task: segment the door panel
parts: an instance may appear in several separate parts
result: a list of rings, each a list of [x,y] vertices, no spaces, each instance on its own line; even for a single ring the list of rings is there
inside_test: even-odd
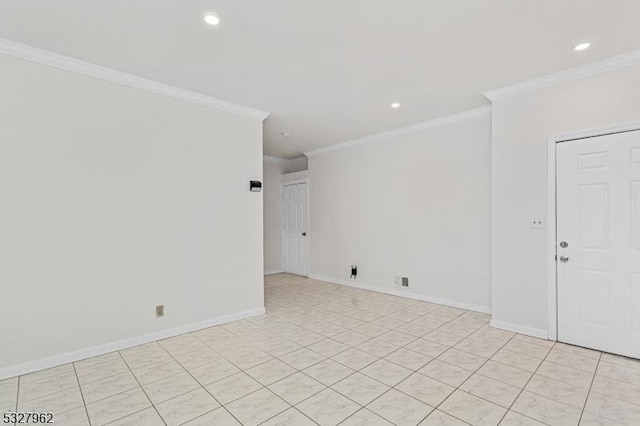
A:
[[[558,264],[558,340],[633,357],[640,357],[640,132],[636,131],[566,142],[557,144],[557,244]],[[567,242],[566,248],[561,246],[560,242]]]
[[[293,184],[284,186],[283,193],[284,206],[283,225],[283,260],[285,272],[306,276],[308,272],[307,247],[307,237],[306,239],[308,215],[307,186],[306,182],[299,184]]]
[[[631,293],[632,313],[632,329],[635,331],[640,333],[640,274],[633,274],[631,278],[631,283],[632,289]]]
[[[609,228],[608,230],[609,219],[608,184],[593,184],[579,185],[578,215],[579,227],[580,249],[586,250],[590,249],[607,250],[608,246]]]
[[[631,225],[632,233],[631,231],[632,239],[632,250],[636,253],[640,251],[640,181],[633,181],[631,184],[631,212],[632,216],[631,219],[632,223]]]
[[[586,323],[590,323],[594,325],[606,326],[608,316],[608,291],[609,287],[607,271],[581,270],[579,278],[579,291],[580,297],[579,301],[580,321]]]

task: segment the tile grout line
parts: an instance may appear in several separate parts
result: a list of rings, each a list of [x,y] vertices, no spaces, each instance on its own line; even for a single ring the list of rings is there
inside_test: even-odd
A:
[[[441,405],[445,403],[457,390],[459,390],[475,397],[491,403],[501,408],[501,406],[476,395],[474,395],[469,392],[467,392],[461,388],[464,384],[486,364],[492,358],[487,358],[477,369],[458,386],[445,398],[435,407],[433,411],[437,411]],[[517,334],[518,333],[514,333],[514,335],[505,342],[494,354],[498,352],[505,347],[508,343],[512,341]],[[457,417],[450,413],[443,411],[444,413],[464,422],[469,423]],[[462,367],[457,366],[461,369]]]
[[[134,378],[139,387],[145,395],[151,404],[157,414],[161,420],[166,426],[167,424],[166,422],[157,409],[157,408],[138,379],[133,372],[133,371],[120,351],[117,351],[119,356],[127,367],[127,368],[130,373]],[[133,413],[129,414],[123,417],[124,418],[129,416],[143,411],[149,408],[148,407]],[[117,419],[113,421],[120,420]],[[127,392],[129,391],[124,391]]]
[[[292,366],[296,371],[293,373],[280,379],[272,384],[276,383],[289,377],[299,372],[304,374],[305,376],[309,377],[308,375],[304,373],[304,369],[305,370],[327,360],[333,360],[329,357],[325,357],[325,359],[306,367],[302,370],[298,370],[298,369]],[[182,374],[185,372],[189,373],[191,375],[188,371],[173,354],[172,354],[158,341],[159,346],[176,362],[182,367],[185,371],[168,376],[166,377],[171,377],[178,374]],[[231,401],[227,402],[227,404],[229,404],[245,397],[265,388],[270,391],[270,389],[268,389],[268,385],[263,385],[262,383],[258,382],[261,386],[261,388],[251,392]],[[370,365],[380,360],[385,359],[376,355],[368,353],[374,357],[375,355],[378,359],[368,364],[364,367],[359,370],[355,370],[354,372],[343,378],[340,381],[344,380],[349,377],[360,371]],[[297,405],[314,396],[326,389],[330,389],[334,391],[336,390],[331,387],[332,385],[327,386],[323,383],[320,383],[326,388],[322,390],[317,392],[301,401],[296,404]],[[464,315],[464,312],[459,315],[458,316],[453,318],[447,322],[438,327],[438,328],[447,324],[453,321],[463,315]],[[217,353],[214,348],[210,347],[207,343],[202,341],[201,339],[196,336],[192,336],[204,344],[209,348],[213,350]],[[357,402],[352,400],[345,395],[340,394],[358,405],[362,408],[364,408],[364,406],[362,406],[358,403]],[[487,324],[484,324],[469,334],[470,335],[474,334],[477,331],[486,325]],[[247,374],[247,370],[243,369],[240,367],[236,365],[237,368],[239,368],[240,372]],[[250,368],[254,368],[256,367],[264,364],[273,360],[269,360],[262,363],[252,367]],[[169,400],[176,398],[192,391],[188,391],[183,394],[175,396]],[[220,354],[220,356],[233,364],[233,362],[225,357],[224,355]],[[401,391],[396,389],[398,391],[414,399],[416,398]],[[239,338],[243,340],[244,340],[242,337],[237,335],[232,332],[230,332],[230,333]],[[387,386],[387,385],[383,383],[378,381],[377,379],[367,376],[368,377],[383,384],[383,385]],[[414,341],[419,339],[418,337],[405,345],[409,345],[410,344]],[[197,383],[198,383],[204,388],[204,386],[196,379],[192,376]],[[296,408],[285,401],[283,401],[289,405],[289,408]],[[409,369],[412,373],[416,373],[418,371]],[[280,358],[276,357],[273,359],[277,359],[283,362]],[[226,409],[226,407],[224,404],[220,404],[220,405]],[[397,350],[402,349],[404,346],[400,346]],[[308,348],[309,345],[301,347],[302,348]],[[373,339],[373,338],[366,341],[361,343],[361,344]],[[215,397],[213,398],[219,403],[220,403]],[[349,349],[354,348],[358,348],[354,346]],[[226,378],[223,378],[217,381],[223,380]],[[202,415],[203,416],[209,413],[209,412]],[[157,380],[159,381],[164,379],[165,378]],[[282,413],[277,413],[276,416],[280,414]],[[403,366],[399,367],[405,368],[407,368]],[[389,390],[392,388],[396,388],[392,386]],[[315,380],[317,380],[312,377],[311,378]],[[205,390],[209,391],[205,387]],[[320,354],[318,355],[325,356],[321,354]],[[312,345],[316,343],[312,343],[311,345]],[[157,382],[157,381],[152,382],[154,383]],[[279,397],[278,395],[279,399],[283,399]],[[425,365],[429,363],[430,361],[429,362],[425,364]],[[383,395],[384,393],[383,394],[379,396],[379,397]],[[303,328],[305,327],[299,326]],[[314,350],[308,349],[312,351]],[[233,376],[231,375],[232,376],[227,376],[229,377]],[[210,412],[213,411],[212,409]],[[433,331],[437,329],[432,330]],[[325,340],[327,339],[322,339]],[[436,343],[438,342],[433,342]],[[291,351],[294,352],[296,351]],[[192,352],[187,352],[190,353]],[[390,362],[392,361],[387,361]],[[239,373],[234,373],[237,374]],[[162,401],[165,402],[167,401]],[[233,416],[231,413],[230,414]]]
[[[25,400],[24,402],[32,402],[38,400],[42,398],[53,396],[53,395],[67,391],[73,388],[73,386],[71,386],[63,389],[41,395],[37,397]],[[19,395],[18,394],[18,399],[16,403],[16,410],[19,405],[20,401]],[[66,366],[71,364],[64,364],[63,366]],[[21,377],[25,377],[23,376],[18,376]],[[47,370],[43,370],[41,371],[45,371]]]
[[[32,403],[44,398],[48,398],[74,389],[75,385],[69,385],[71,386],[37,396],[37,397],[25,400],[24,403]],[[83,407],[85,405],[78,376],[73,363],[70,363],[59,366],[45,369],[38,372],[30,373],[29,374],[34,374],[62,367],[68,367],[69,369],[73,369],[74,373],[75,382],[80,392],[83,399]],[[25,375],[15,377],[18,379],[18,388],[16,404],[16,413],[18,410],[21,399],[19,394],[22,387],[22,380],[26,375]],[[65,414],[69,411],[80,408],[79,406],[64,411],[61,413],[53,413],[56,414]],[[36,380],[39,381],[49,381],[52,379],[51,378]],[[59,373],[60,375],[65,373]],[[57,375],[52,376],[56,377]]]
[[[292,406],[292,409],[296,410],[299,413],[307,418],[312,422],[320,426],[319,423],[318,423],[312,419],[307,415],[303,412],[294,406]],[[264,421],[263,423],[265,423]]]
[[[80,382],[75,363],[71,363],[74,370],[74,374],[78,385],[78,388],[80,392],[83,404],[84,411],[90,426],[91,426],[91,419],[88,413],[88,408]]]
[[[422,374],[416,370],[412,370],[398,364],[395,364],[401,367],[413,371],[409,375],[401,380],[393,386],[390,386],[385,383],[383,383],[376,379],[367,375],[366,373],[360,373],[370,378],[381,383],[386,386],[389,386],[389,389],[384,392],[365,405],[361,406],[361,409],[352,414],[339,423],[342,423],[356,414],[362,409],[366,409],[370,404],[379,399],[392,390],[394,390],[425,405],[431,407],[430,405],[406,393],[401,390],[396,388],[396,386],[403,382],[414,374]],[[429,331],[429,333],[438,329],[450,323],[464,314],[466,311],[448,321],[444,323],[435,329]],[[365,368],[385,358],[383,357],[378,357],[378,360],[374,361],[356,372],[360,372]],[[421,338],[421,336],[404,345],[397,349],[398,350],[404,348],[408,345]],[[437,410],[435,408],[431,411],[423,418],[419,421],[422,422],[435,411]],[[387,421],[393,423],[391,420],[387,419],[381,415],[372,411],[375,414]],[[421,368],[427,365],[438,357],[434,357]],[[478,330],[484,326],[484,324],[474,331],[469,334],[470,335],[474,333]],[[442,353],[446,352],[445,349]],[[344,395],[346,398],[351,399]],[[448,350],[453,346],[451,346],[447,350]],[[386,361],[392,363],[392,361]],[[429,377],[426,374],[425,377]],[[432,379],[438,381],[440,380],[434,379]],[[436,342],[432,342],[435,343],[440,343]],[[422,317],[427,315],[423,315]],[[444,384],[446,383],[440,382]],[[339,391],[335,391],[339,393]],[[446,345],[441,345],[444,346]],[[392,352],[393,353],[396,351]]]
[[[527,381],[523,387],[521,388],[519,393],[518,394],[518,395],[514,401],[515,404],[515,401],[520,395],[524,390],[528,384],[531,379],[536,375],[539,370],[539,369],[542,364],[547,358],[547,357],[551,352],[555,345],[555,341],[551,346],[539,345],[535,342],[531,342],[524,340],[521,341],[525,342],[523,343],[534,344],[540,347],[544,347],[544,348],[548,349],[547,353],[540,363],[539,363],[537,368],[535,369],[533,373],[530,372],[528,373],[531,373],[531,377]],[[520,334],[516,333],[507,341],[508,342],[504,344],[506,345],[509,341],[514,340],[519,340],[521,339],[514,339]],[[499,361],[493,360],[494,362],[511,367],[512,368],[516,368],[520,370],[519,368],[511,366],[512,365],[506,364],[505,364]],[[501,380],[493,379],[494,380],[499,381],[499,382],[513,386],[513,385],[506,383],[502,382]],[[513,403],[512,403],[507,412],[508,414],[508,411],[511,411],[511,407],[513,406]],[[449,346],[448,350],[455,347],[455,345],[451,346]],[[458,349],[465,352],[467,352],[462,349]],[[394,330],[398,330],[397,329],[399,326],[394,329]],[[557,363],[553,362],[551,363],[555,364]],[[381,358],[379,359],[385,359],[383,358],[385,357]],[[481,399],[484,399],[480,397],[478,397]],[[489,360],[492,360],[490,357]],[[387,315],[391,315],[393,314],[389,314]],[[478,330],[481,328],[482,328],[481,326]],[[491,379],[493,378],[488,377]],[[487,401],[490,402],[491,404],[491,401]],[[567,384],[564,382],[563,382],[563,383]],[[473,334],[476,332],[472,333]],[[527,370],[522,370],[525,371]],[[529,416],[524,416],[527,417]],[[468,337],[470,337],[469,335]],[[421,336],[420,338],[422,338]],[[517,351],[516,353],[518,353]],[[446,362],[445,360],[444,362]],[[551,362],[550,360],[549,362]],[[561,366],[563,366],[562,364]],[[479,372],[478,374],[480,374]],[[566,405],[565,403],[564,405]],[[520,414],[519,412],[518,414]],[[506,416],[506,413],[505,414]]]
[[[585,399],[579,419],[579,425],[582,420],[582,418],[586,409],[587,404],[593,387],[593,384],[595,381],[598,370],[599,365],[602,358],[602,352],[600,352],[593,375],[589,388],[586,394]]]
[[[119,375],[123,375],[131,372],[138,383],[140,388],[142,388],[142,386],[133,372],[129,367],[128,370],[124,372],[117,373],[113,375],[110,375],[101,379],[90,382],[84,385],[92,385],[98,382],[105,380],[111,379]],[[121,391],[119,391],[111,395],[97,399],[89,403],[88,405],[103,401],[114,396],[120,395],[135,389],[136,388],[132,388]],[[177,373],[174,373],[170,375],[153,381],[146,384],[153,384],[165,379],[183,373],[181,372]],[[65,392],[63,391],[55,392],[56,393]],[[46,396],[50,396],[54,394],[49,394]],[[152,363],[151,366],[156,363]]]
[[[19,403],[20,395],[20,388],[21,384],[22,376],[18,376],[17,390],[16,392],[15,411],[16,412],[17,412]],[[15,426],[16,425],[16,421],[12,424]]]
[[[273,359],[266,361],[255,366],[250,367],[250,369],[260,366],[269,362],[276,359],[284,363],[295,370],[294,372],[279,379],[269,385],[265,385],[255,379],[254,377],[247,373],[247,370],[243,369],[235,364],[230,360],[225,357],[224,355],[220,354],[220,356],[232,364],[240,371],[224,378],[222,378],[211,383],[208,386],[212,384],[226,379],[234,375],[242,373],[245,374],[255,381],[261,386],[260,389],[255,390],[237,398],[231,401],[227,402],[228,405],[236,401],[263,389],[266,389],[270,392],[274,393],[277,397],[285,402],[291,408],[296,408],[274,392],[268,387],[274,384],[284,380],[298,373],[301,373],[310,378],[325,386],[325,390],[328,387],[322,383],[304,373],[304,371],[300,370],[277,357],[273,357]],[[316,365],[330,358],[325,359],[312,364],[304,368],[306,369]],[[305,399],[305,400],[319,393],[323,390],[317,392]],[[202,342],[210,348],[215,351],[215,349],[211,347],[205,342]],[[220,404],[226,409],[226,404]],[[283,412],[281,412],[275,415],[277,416]],[[291,352],[295,352],[297,349]],[[198,380],[194,378],[196,381]],[[205,386],[205,390],[207,390]]]
[[[107,359],[103,361],[98,362],[91,367],[87,367],[90,369],[103,366],[109,363],[115,361]],[[85,385],[109,378],[122,373],[119,373],[110,374],[107,376],[102,377],[99,379],[95,380],[85,383]],[[84,361],[92,360],[92,358],[88,358],[81,360],[72,362],[64,365],[68,365],[73,364],[75,365]],[[98,358],[113,354],[116,354],[120,351],[113,351],[93,358]]]
[[[579,388],[581,387],[568,381],[560,380],[559,378],[551,377],[538,373],[539,369],[545,361],[546,362],[562,368],[567,368],[583,373],[588,373],[587,371],[563,364],[550,360],[546,357],[536,370],[530,380],[536,375],[552,381],[561,383],[564,385]],[[548,399],[570,408],[580,409],[580,408],[562,401],[560,401],[532,390],[528,390],[526,391],[543,398]],[[596,366],[596,368],[593,372],[589,388],[586,395],[585,402],[582,407],[586,407],[586,402],[591,392],[591,388],[597,372],[597,367],[600,363],[600,359],[603,353],[600,352]],[[549,355],[552,348],[562,353],[571,355],[586,359],[596,359],[564,351],[555,344],[563,342],[555,342],[553,346],[550,348]],[[583,408],[580,415],[580,419],[582,416],[585,408]],[[517,413],[527,417],[532,418],[521,413]],[[542,422],[541,420],[533,419],[537,421]]]
[[[377,338],[381,335],[387,333],[391,331],[395,331],[401,333],[403,332],[397,330],[403,325],[409,322],[403,321],[404,324],[398,326],[392,329],[388,329],[389,328],[382,326],[388,330],[387,331],[377,336],[368,336],[367,334],[368,339],[361,342],[355,346],[351,346],[350,348],[345,350],[346,351],[353,348],[363,350],[358,348],[358,346],[373,340]],[[449,324],[458,319],[470,311],[466,310],[462,310],[459,314],[441,324],[437,327],[433,329],[428,331],[425,335],[437,330]],[[356,370],[352,373],[338,381],[337,383],[350,377],[356,373],[361,371],[368,366],[380,360],[385,359],[385,357],[381,357],[377,355],[369,353],[371,355],[376,357],[377,359],[368,364],[360,369],[361,370]],[[415,338],[405,344],[400,346],[389,354],[384,356],[388,356],[392,353],[404,348],[415,341],[424,337],[425,336],[418,337],[410,335]],[[488,324],[486,322],[481,325],[474,330],[467,334],[467,336],[461,338],[460,341],[461,341],[472,335],[482,328]],[[403,393],[405,395],[422,403],[422,401],[418,400],[414,397],[403,392],[397,389],[393,386],[388,390],[373,400],[377,399],[392,389],[396,389],[396,391]],[[447,307],[445,306],[439,306],[439,307],[425,314],[418,316],[418,318],[427,317],[432,313]],[[395,314],[400,311],[407,308],[400,308],[389,314],[379,318],[385,318]],[[315,333],[313,330],[310,330],[303,325],[300,325],[293,322],[288,321],[289,323],[312,332]],[[335,362],[331,357],[325,357],[326,359],[319,362],[304,368],[307,369],[311,367],[327,360],[327,359],[331,359]],[[314,349],[309,349],[309,347],[319,342],[315,342],[301,347],[316,352],[312,350]],[[353,330],[356,328],[360,326],[360,325],[347,330],[344,332],[351,331],[356,333],[363,334]],[[362,408],[365,406],[362,406],[345,395],[341,395],[355,403]],[[325,338],[319,341],[322,341],[327,339],[336,340],[332,338],[332,337],[321,335]],[[441,353],[443,353],[453,348],[455,344],[447,347],[448,348]],[[241,339],[247,341],[243,337],[238,335],[230,331],[235,336]],[[336,385],[335,384],[328,386],[325,385],[325,389],[330,389],[336,391],[330,386]],[[413,372],[409,375],[419,372],[417,370],[407,369]],[[442,345],[441,343],[435,342],[425,339],[429,341],[446,347],[446,345]],[[412,304],[408,306],[414,306],[420,304],[417,302]],[[252,333],[244,337],[249,337],[250,335],[259,333],[260,331],[255,332],[257,333]],[[426,365],[438,357],[433,358],[428,362],[424,364]],[[370,378],[376,381],[378,381],[377,379],[370,377],[365,374],[365,376]],[[367,323],[371,323],[371,321],[364,321],[365,324],[360,324],[364,325]],[[310,398],[318,394],[317,393],[313,395],[305,399],[305,400]],[[301,404],[304,400],[296,404],[296,405]],[[347,314],[346,316],[351,317],[349,318],[354,318]],[[281,361],[282,361],[279,357],[275,357]],[[389,362],[393,363],[393,361],[385,360]],[[391,342],[386,342],[392,344],[396,345]],[[406,379],[405,377],[400,383]],[[379,382],[386,386],[386,384]],[[407,368],[403,366],[399,367]],[[269,362],[268,360],[264,363]],[[339,343],[343,342],[338,341]],[[318,355],[325,356],[320,354]],[[423,354],[421,355],[428,356]],[[393,364],[400,365],[395,363]],[[345,351],[339,352],[341,353]],[[242,370],[243,372],[246,370]],[[348,418],[352,416],[346,417]],[[373,309],[375,308],[370,308]],[[454,308],[457,309],[459,308]],[[329,311],[332,312],[334,311]],[[456,336],[459,337],[461,336]],[[294,352],[296,351],[291,351]],[[338,354],[334,355],[335,356]],[[298,370],[301,371],[303,370]],[[357,412],[361,410],[355,412]]]
[[[512,408],[518,399],[522,394],[525,390],[530,381],[534,378],[537,372],[542,365],[546,360],[550,353],[551,353],[557,342],[554,343],[549,349],[545,356],[540,362],[532,374],[518,393],[518,394],[510,405],[506,413],[504,414],[499,423],[502,423],[507,414],[512,410]],[[541,421],[537,419],[533,419],[532,417],[516,411],[519,414],[537,421]]]
[[[201,388],[205,390],[220,406],[213,409],[195,418],[202,417],[214,411],[219,408],[222,408],[237,421],[241,424],[240,420],[236,418],[234,414],[225,406],[239,399],[234,400],[224,404],[213,395],[198,379],[194,377],[188,369],[166,348],[159,343],[159,344],[172,359],[181,366],[184,370],[195,382],[199,384]],[[212,348],[196,336],[191,333],[186,333],[202,343],[207,347],[224,358],[226,360],[232,364],[242,372],[244,373],[244,369],[241,368]],[[183,394],[170,399],[170,400],[194,391],[194,389]],[[261,386],[261,388],[255,391],[256,392],[265,388],[262,383],[258,382]],[[234,375],[227,376],[227,378],[233,376]],[[223,378],[219,380],[225,380],[226,378]],[[203,366],[208,364],[204,363]],[[250,394],[244,395],[246,396]],[[195,419],[191,419],[190,421]]]
[[[350,374],[342,378],[337,382],[333,384],[328,386],[323,383],[320,383],[325,386],[325,389],[322,390],[312,395],[297,403],[296,406],[292,406],[294,409],[298,405],[309,399],[323,391],[329,389],[348,399],[357,405],[357,406],[361,408],[359,409],[355,412],[340,422],[341,423],[345,421],[349,418],[351,417],[361,410],[366,407],[353,400],[347,396],[332,388],[332,386],[352,376],[361,371],[365,368],[374,363],[380,361],[378,360],[384,359],[383,357],[379,357],[376,355],[368,353],[371,354],[369,355],[376,356],[378,359],[366,365],[359,370],[355,370]],[[318,362],[319,363],[312,364],[312,365],[305,368],[305,370],[311,367],[327,360],[333,360],[331,361],[338,362],[329,357],[326,357],[326,359]],[[370,338],[360,343],[356,346],[353,346],[349,349],[356,348],[362,344],[363,344],[371,340],[375,339],[375,337],[370,337]],[[441,325],[442,326],[446,325],[447,324],[461,316],[467,311],[461,313],[457,316],[448,321]],[[392,389],[394,389],[394,387],[390,387],[390,389],[389,389],[374,399],[375,400],[379,398],[388,392]],[[363,373],[359,373],[362,374],[366,375],[365,376],[378,382],[386,386],[389,386],[377,380],[377,379],[370,377]],[[308,347],[316,343],[318,342],[316,342],[309,345],[302,347],[308,349]],[[408,342],[405,346],[407,345],[418,339],[417,337],[416,339],[414,339],[410,342]],[[407,396],[417,400],[418,401],[422,403],[422,401],[420,401],[413,397],[409,395],[407,395]],[[303,371],[304,370],[297,370],[299,371],[304,374]],[[299,326],[299,327],[307,329],[303,326]],[[401,346],[399,349],[403,348],[404,346]],[[316,352],[311,349],[308,350],[310,350],[314,352]],[[400,367],[405,368],[407,367],[400,366]],[[367,405],[371,403],[372,401],[367,404]],[[394,330],[396,329],[392,329],[390,331]],[[324,355],[320,354],[318,354],[322,356]],[[298,325],[294,323],[294,324],[298,326]],[[349,368],[351,367],[345,366]],[[482,325],[481,327],[478,328],[482,328]],[[280,380],[284,380],[284,377],[283,379]],[[352,330],[354,329],[349,329]],[[362,351],[365,352],[367,351]],[[289,377],[291,376],[286,376]],[[402,382],[404,379],[401,381]]]

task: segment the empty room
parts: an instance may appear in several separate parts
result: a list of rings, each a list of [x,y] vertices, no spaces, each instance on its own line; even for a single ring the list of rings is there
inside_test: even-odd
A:
[[[0,425],[114,426],[413,426],[585,426],[640,425],[640,2],[636,0],[191,0],[25,0],[0,3]]]

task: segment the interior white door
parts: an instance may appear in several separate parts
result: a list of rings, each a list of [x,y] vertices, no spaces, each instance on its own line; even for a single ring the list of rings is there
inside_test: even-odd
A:
[[[561,143],[557,144],[557,210],[558,304],[558,340],[569,343],[632,357],[640,358],[640,130]]]
[[[308,275],[307,244],[308,211],[307,190],[307,183],[298,183],[284,186],[283,194],[284,200],[283,233],[283,260],[285,272],[304,276]]]

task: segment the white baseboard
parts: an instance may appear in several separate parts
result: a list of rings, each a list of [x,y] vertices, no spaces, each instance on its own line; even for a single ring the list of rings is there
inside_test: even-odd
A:
[[[271,270],[269,271],[265,271],[264,274],[265,276],[270,275],[280,274],[284,272],[285,271],[279,270]]]
[[[548,332],[544,330],[525,326],[517,324],[494,320],[492,319],[490,322],[490,326],[492,327],[501,329],[521,334],[542,339],[548,339]]]
[[[105,354],[116,351],[187,333],[214,326],[264,314],[267,310],[264,307],[255,309],[244,311],[207,320],[159,331],[152,333],[84,349],[26,363],[0,368],[0,380],[34,372]]]
[[[490,314],[491,310],[490,307],[472,304],[434,297],[408,292],[400,288],[389,288],[365,285],[351,281],[337,279],[329,277],[314,275],[309,275],[309,278],[313,279],[351,287],[383,293],[407,298],[422,301],[473,311]]]

